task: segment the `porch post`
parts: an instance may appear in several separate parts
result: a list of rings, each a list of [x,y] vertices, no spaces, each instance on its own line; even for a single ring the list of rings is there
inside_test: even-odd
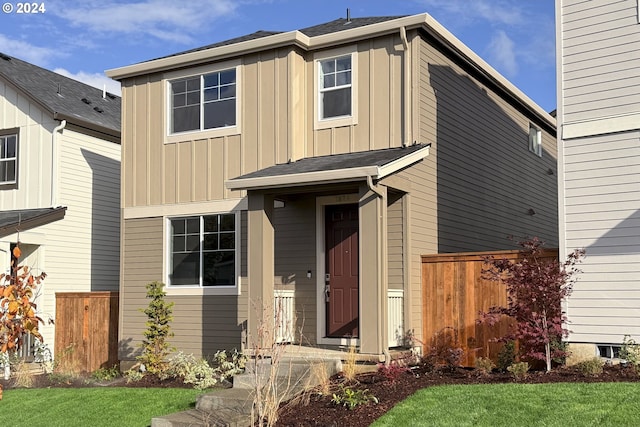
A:
[[[274,200],[273,196],[257,191],[248,191],[248,251],[248,272],[247,347],[252,348],[271,346],[274,332],[273,298],[274,272],[274,233],[273,218]]]
[[[359,232],[360,240],[360,267],[359,271],[360,283],[360,326],[359,330],[360,340],[360,353],[383,355],[388,349],[387,324],[387,292],[388,284],[387,277],[386,244],[387,240],[386,219],[386,187],[380,185],[375,188],[379,194],[370,190],[366,183],[360,187],[360,197],[359,208],[360,228]]]

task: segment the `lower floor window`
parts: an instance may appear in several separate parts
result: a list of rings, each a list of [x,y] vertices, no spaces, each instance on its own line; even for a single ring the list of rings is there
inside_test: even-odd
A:
[[[170,219],[171,254],[169,283],[173,286],[236,286],[236,215],[232,213],[175,218]]]

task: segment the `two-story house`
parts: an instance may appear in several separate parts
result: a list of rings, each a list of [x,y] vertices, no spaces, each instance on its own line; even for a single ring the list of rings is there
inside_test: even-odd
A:
[[[165,282],[169,301],[174,301],[173,344],[182,351],[205,355],[219,349],[257,346],[257,325],[274,317],[274,297],[291,301],[295,333],[278,332],[279,339],[291,339],[314,346],[357,345],[360,352],[382,357],[409,332],[422,339],[421,254],[513,248],[507,236],[538,235],[554,246],[557,240],[555,120],[427,14],[411,16],[340,19],[300,30],[280,33],[262,31],[174,55],[107,71],[123,87],[122,229],[120,359],[132,362],[144,328],[145,284],[156,279]]]
[[[619,2],[562,0],[556,2],[558,83],[558,112],[560,253],[565,256],[576,248],[585,248],[586,255],[572,295],[567,301],[568,328],[572,331],[568,339],[577,360],[596,356],[614,357],[626,334],[640,341],[640,100],[638,68],[640,64],[640,20],[638,0],[623,0]]]
[[[0,264],[4,272],[8,271],[13,247],[19,242],[22,253],[21,264],[29,266],[35,273],[46,272],[47,277],[37,292],[38,311],[45,322],[41,327],[44,341],[54,353],[55,326],[47,321],[56,318],[56,292],[118,291],[119,256],[120,122],[121,117],[119,97],[4,54],[0,54]]]

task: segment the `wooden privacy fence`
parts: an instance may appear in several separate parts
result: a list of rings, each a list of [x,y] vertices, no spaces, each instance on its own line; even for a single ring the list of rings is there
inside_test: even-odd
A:
[[[55,361],[64,369],[77,372],[85,371],[92,372],[100,368],[108,368],[118,364],[118,292],[102,292],[66,293],[56,293]]]
[[[510,321],[506,316],[497,324],[490,327],[485,324],[478,325],[476,321],[479,317],[479,312],[486,311],[492,306],[505,306],[507,302],[507,293],[504,285],[482,279],[482,272],[485,256],[491,256],[498,259],[517,260],[520,255],[519,251],[487,252],[428,255],[422,255],[423,322],[424,355],[435,349],[441,354],[451,348],[462,348],[464,352],[461,362],[463,366],[473,367],[477,357],[489,357],[495,362],[503,344],[492,341],[508,332]],[[558,250],[546,250],[544,258],[557,258]]]

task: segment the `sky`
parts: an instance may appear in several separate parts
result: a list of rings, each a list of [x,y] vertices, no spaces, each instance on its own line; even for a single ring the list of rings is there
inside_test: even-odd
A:
[[[110,92],[120,94],[119,84],[103,75],[105,70],[130,65],[262,30],[290,31],[346,17],[347,7],[353,17],[409,15],[428,13],[544,109],[550,111],[556,108],[555,87],[555,45],[554,0],[264,0],[48,0],[37,2],[31,13],[23,13],[35,2],[23,3],[2,0],[0,16],[0,52],[101,88],[105,85]]]

